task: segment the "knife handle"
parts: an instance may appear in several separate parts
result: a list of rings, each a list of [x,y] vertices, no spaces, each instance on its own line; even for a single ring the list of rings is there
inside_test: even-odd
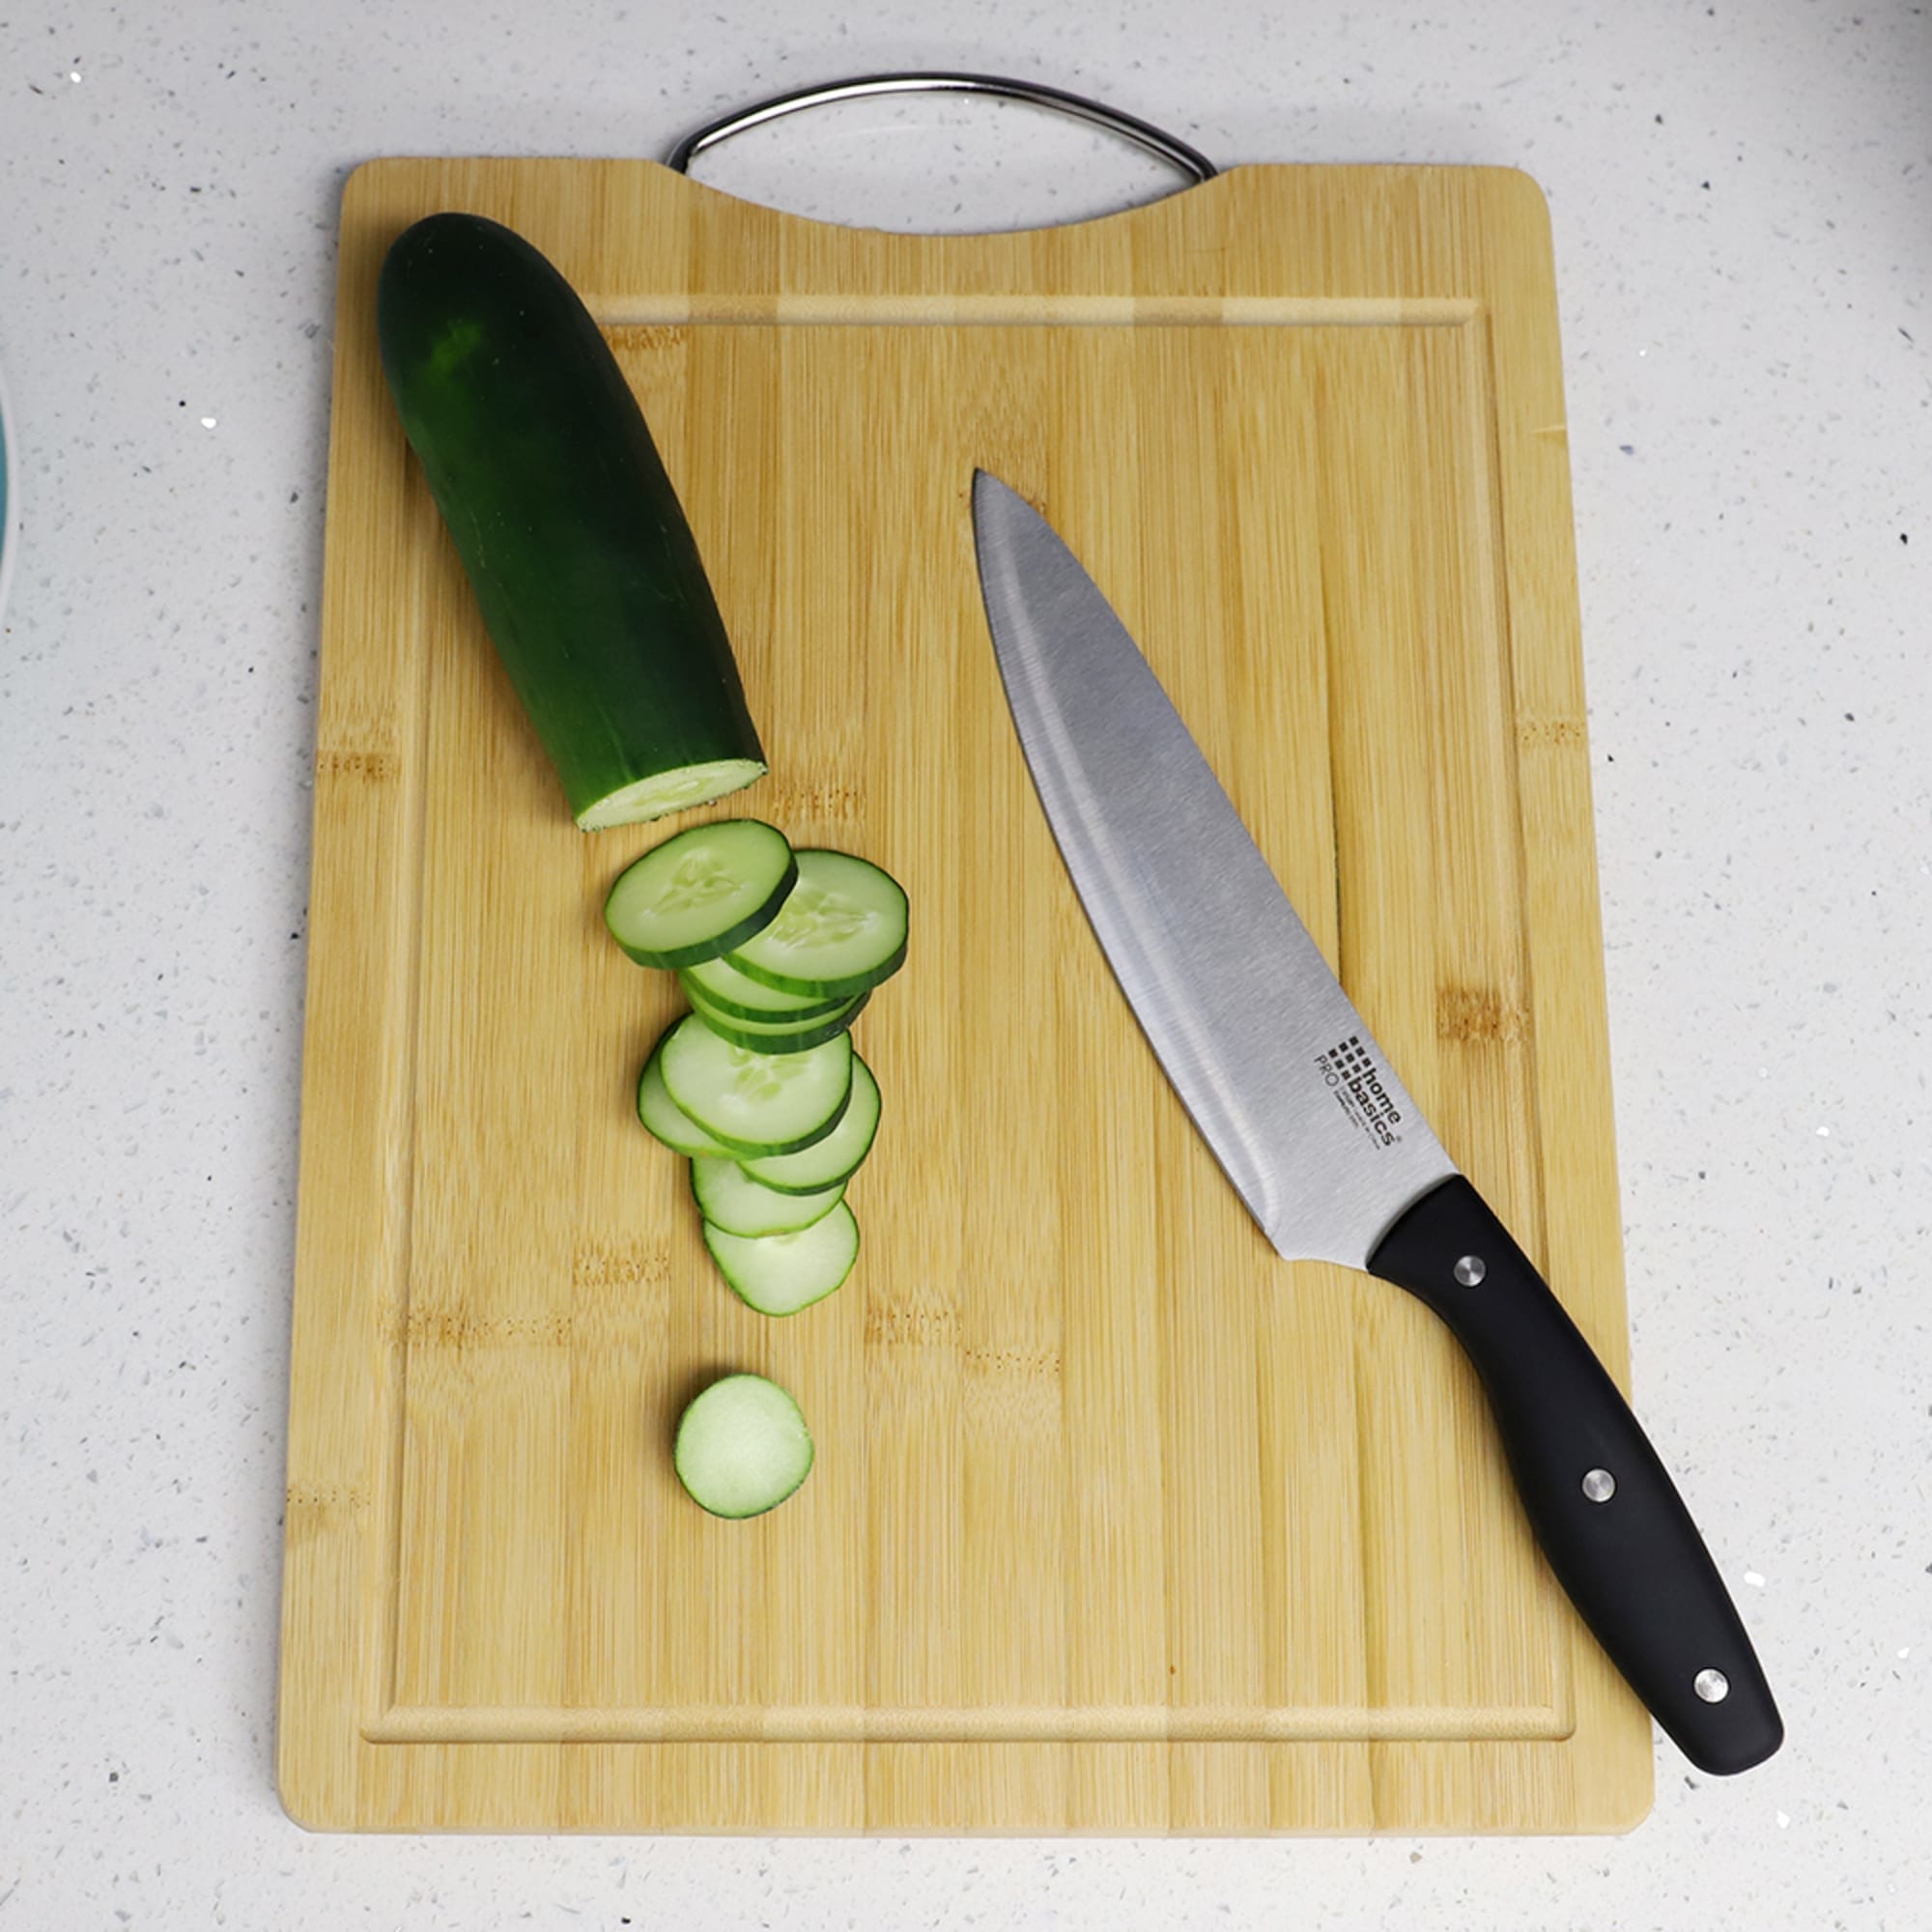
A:
[[[1369,1271],[1413,1293],[1444,1320],[1466,1352],[1486,1388],[1527,1517],[1551,1569],[1607,1655],[1686,1757],[1705,1772],[1729,1776],[1762,1762],[1782,1744],[1782,1723],[1751,1644],[1702,1538],[1663,1465],[1611,1378],[1543,1279],[1467,1179],[1459,1175],[1418,1198],[1390,1228],[1368,1262]]]

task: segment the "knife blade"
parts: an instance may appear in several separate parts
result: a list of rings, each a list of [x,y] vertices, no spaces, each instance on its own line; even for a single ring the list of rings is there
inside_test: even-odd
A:
[[[984,469],[972,486],[981,599],[1016,733],[1046,817],[1089,921],[1152,1050],[1240,1199],[1279,1254],[1349,1264],[1412,1292],[1449,1325],[1482,1378],[1528,1520],[1552,1570],[1612,1662],[1689,1759],[1712,1774],[1739,1773],[1770,1756],[1783,1740],[1781,1719],[1728,1592],[1672,1480],[1610,1378],[1530,1261],[1443,1149],[1298,917],[1138,646],[1080,562],[1037,510]]]

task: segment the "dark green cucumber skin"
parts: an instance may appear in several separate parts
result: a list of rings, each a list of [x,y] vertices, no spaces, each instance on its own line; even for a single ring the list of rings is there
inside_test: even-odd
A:
[[[745,977],[774,989],[805,997],[822,994],[828,998],[849,998],[872,990],[901,970],[908,955],[909,940],[900,945],[879,967],[863,974],[819,980],[789,976],[748,960],[733,951],[722,955]]]
[[[720,1013],[686,987],[685,992],[692,1010],[709,1029],[732,1044],[750,1051],[779,1055],[807,1051],[850,1029],[870,997],[869,990],[841,1005],[835,1015],[808,1020],[798,1027],[767,1033],[742,1029],[730,1015]]]
[[[707,1010],[736,1020],[749,1020],[755,1024],[793,1020],[807,1022],[829,1016],[846,1004],[849,997],[824,1000],[811,1005],[786,1009],[764,1007],[754,1008],[714,993],[702,986],[686,981],[684,969],[680,969],[680,980],[687,997],[696,1005],[701,1003]]]
[[[639,779],[724,758],[766,762],[721,615],[693,536],[636,399],[590,315],[562,274],[513,231],[477,215],[444,212],[414,223],[391,246],[379,276],[378,320],[383,365],[408,439],[419,457],[506,670],[560,777],[574,817]]]

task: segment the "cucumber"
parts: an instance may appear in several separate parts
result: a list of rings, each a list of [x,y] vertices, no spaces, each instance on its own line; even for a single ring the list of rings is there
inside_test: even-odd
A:
[[[746,978],[721,956],[681,970],[678,978],[695,1005],[700,998],[707,1009],[727,1016],[759,1021],[790,1017],[823,1017],[844,1003],[843,998],[824,999],[782,992]]]
[[[646,1062],[639,1080],[637,1106],[640,1122],[657,1140],[673,1151],[691,1156],[725,1155],[726,1151],[694,1122],[675,1104],[664,1084],[661,1062],[664,1041],[662,1037]]]
[[[679,1110],[734,1155],[791,1152],[824,1139],[836,1129],[850,1098],[852,1049],[845,1032],[804,1052],[777,1055],[748,1051],[725,1041],[694,1013],[676,1024],[663,1042],[661,1070],[668,1093]]]
[[[696,806],[754,781],[767,764],[698,550],[633,393],[593,320],[561,273],[510,229],[470,213],[440,213],[414,223],[391,245],[379,277],[377,317],[383,366],[406,434],[420,460],[504,667],[555,768],[577,824],[591,831]]]
[[[874,1142],[881,1114],[880,1089],[866,1063],[854,1053],[849,1104],[833,1133],[806,1150],[783,1154],[747,1157],[740,1163],[749,1179],[777,1191],[809,1194],[848,1181],[867,1158]]]
[[[797,852],[798,881],[775,919],[753,937],[726,952],[727,962],[743,976],[776,989],[813,998],[847,996],[870,989],[896,971],[905,958],[908,918],[906,894],[883,869],[852,855],[825,850]]]
[[[798,1232],[749,1237],[733,1235],[706,1221],[701,1232],[707,1247],[729,1286],[753,1310],[772,1317],[790,1316],[829,1296],[847,1279],[860,1247],[858,1226],[849,1206],[841,1201],[821,1218]]]
[[[747,1519],[771,1509],[796,1492],[811,1468],[814,1452],[810,1435],[795,1400],[779,1385],[753,1374],[734,1374],[710,1384],[684,1409],[674,1440],[673,1463],[679,1481],[696,1503],[715,1517]]]
[[[652,848],[624,869],[609,892],[604,911],[607,927],[632,960],[647,967],[676,969],[714,959],[755,935],[776,917],[796,883],[798,867],[784,835],[756,819],[726,819],[692,826]]]
[[[783,1054],[805,1051],[846,1031],[870,998],[869,990],[842,1002],[822,1017],[783,1020],[768,1023],[749,1021],[715,1012],[699,995],[690,991],[692,1009],[713,1031],[735,1045],[755,1053]]]
[[[691,1162],[692,1192],[704,1221],[725,1232],[746,1237],[797,1232],[811,1225],[838,1206],[844,1193],[844,1182],[808,1194],[779,1192],[751,1179],[728,1157],[697,1157]]]

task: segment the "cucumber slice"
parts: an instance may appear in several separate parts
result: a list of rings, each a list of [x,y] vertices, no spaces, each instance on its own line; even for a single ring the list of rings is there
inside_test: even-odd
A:
[[[905,958],[908,918],[907,896],[897,882],[880,868],[852,855],[827,850],[807,850],[796,853],[799,879],[776,918],[753,937],[729,949],[728,961],[743,976],[778,990],[818,998],[848,996],[870,988],[895,973]]]
[[[663,1043],[662,1071],[668,1094],[679,1109],[732,1154],[787,1153],[811,1145],[833,1133],[847,1106],[851,1090],[852,1049],[844,1032],[807,1051],[768,1055],[731,1045],[695,1013],[678,1022]]]
[[[748,1157],[741,1164],[749,1179],[777,1191],[809,1194],[848,1181],[867,1156],[875,1139],[881,1112],[880,1090],[867,1065],[854,1053],[849,1105],[833,1133],[805,1151],[783,1154]]]
[[[728,1519],[747,1519],[771,1509],[796,1492],[811,1468],[814,1451],[810,1435],[795,1400],[779,1385],[753,1374],[734,1374],[710,1384],[685,1409],[677,1429],[672,1459],[678,1478],[692,1498],[711,1515]]]
[[[843,998],[824,999],[782,992],[763,985],[740,973],[721,956],[679,971],[680,982],[695,1005],[701,1001],[709,1009],[724,1015],[757,1021],[825,1016],[844,1003]]]
[[[840,1003],[822,1017],[763,1023],[743,1020],[713,1011],[708,1003],[695,993],[690,995],[693,1010],[710,1028],[731,1043],[755,1053],[783,1054],[805,1051],[846,1031],[870,998],[869,990]]]
[[[859,1249],[859,1227],[849,1206],[841,1201],[821,1218],[798,1232],[748,1237],[734,1235],[706,1221],[702,1231],[706,1245],[732,1291],[756,1312],[775,1317],[790,1316],[829,1296],[846,1281]]]
[[[695,1157],[724,1155],[727,1151],[678,1109],[664,1083],[661,1064],[664,1041],[662,1037],[646,1062],[639,1080],[637,1106],[641,1124],[662,1144],[680,1153]]]
[[[789,843],[777,829],[754,819],[729,819],[693,826],[647,851],[620,874],[607,897],[604,918],[614,939],[632,959],[648,967],[678,968],[716,957],[754,936],[775,919],[795,885],[798,868]]]
[[[747,1237],[797,1232],[810,1226],[837,1207],[844,1193],[843,1182],[809,1194],[779,1192],[749,1178],[738,1164],[727,1157],[695,1157],[691,1165],[692,1190],[704,1221],[725,1232]]]

